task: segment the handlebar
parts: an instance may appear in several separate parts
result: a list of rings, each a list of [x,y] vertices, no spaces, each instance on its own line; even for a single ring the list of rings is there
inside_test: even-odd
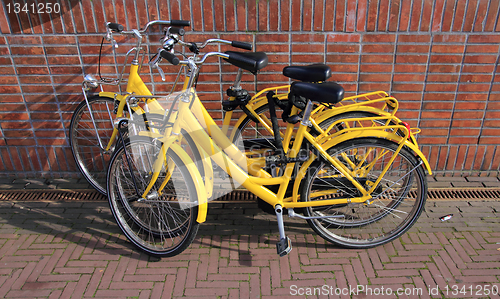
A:
[[[116,23],[112,23],[111,22],[107,23],[108,28],[111,29],[111,30],[119,33],[123,31],[124,30],[124,26],[120,24]]]
[[[207,39],[203,44],[199,45],[198,44],[195,46],[199,49],[202,49],[208,45],[208,44],[217,43],[226,44],[235,47],[247,50],[252,50],[253,46],[249,43],[237,41],[231,41],[220,39]],[[193,43],[188,43],[181,41],[178,43],[184,46],[191,47]]]
[[[245,42],[236,41],[232,41],[231,45],[234,47],[240,48],[242,49],[249,50],[251,51],[253,47],[251,46],[253,45]]]
[[[163,49],[162,48],[159,53],[161,57],[165,59],[171,63],[173,65],[178,65],[180,61],[174,54],[167,51]]]

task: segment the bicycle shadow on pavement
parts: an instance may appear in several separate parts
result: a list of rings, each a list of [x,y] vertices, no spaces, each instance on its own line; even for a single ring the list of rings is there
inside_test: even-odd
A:
[[[128,242],[117,226],[106,202],[1,202],[0,207],[0,234],[5,236],[12,235],[13,237],[26,234],[31,235],[52,236],[43,243],[72,243],[83,248],[83,252],[95,254],[105,254],[138,257],[137,252],[133,245]]]

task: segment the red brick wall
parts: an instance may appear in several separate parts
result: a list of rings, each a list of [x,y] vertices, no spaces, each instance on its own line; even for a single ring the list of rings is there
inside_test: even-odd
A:
[[[400,117],[422,128],[419,141],[434,170],[439,173],[497,175],[500,163],[499,143],[500,93],[500,78],[497,74],[500,37],[499,0],[360,0],[356,2],[345,0],[270,0],[266,1],[180,0],[125,0],[61,1],[61,14],[8,13],[8,5],[18,1],[3,1],[0,11],[0,168],[2,176],[77,176],[69,148],[67,128],[74,108],[82,99],[80,86],[83,73],[95,73],[98,52],[105,21],[120,22],[129,29],[143,27],[147,21],[157,19],[188,19],[192,25],[186,39],[198,41],[217,36],[252,42],[256,50],[268,52],[271,63],[258,77],[258,82],[250,75],[245,77],[247,88],[253,90],[287,81],[281,74],[282,67],[294,63],[324,62],[332,67],[334,80],[341,82],[349,93],[379,90],[386,90],[400,100]],[[207,104],[219,117],[221,93],[234,77],[234,69],[213,59],[202,71],[204,75],[199,87]],[[148,83],[156,91],[168,90],[168,85]],[[113,72],[111,60],[107,58],[102,70]],[[131,48],[123,44],[119,49],[120,53]],[[153,78],[146,72],[146,82]]]

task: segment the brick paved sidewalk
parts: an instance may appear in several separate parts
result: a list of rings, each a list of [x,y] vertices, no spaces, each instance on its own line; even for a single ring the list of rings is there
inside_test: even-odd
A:
[[[35,179],[13,178],[0,178],[0,190],[33,189],[93,189],[84,178],[76,179]],[[428,187],[433,188],[500,188],[500,177],[479,177],[475,176],[461,177],[450,177],[428,176]]]
[[[374,293],[390,289],[395,293],[399,287],[408,292],[423,292],[410,298],[428,298],[429,289],[441,292],[433,297],[441,298],[449,287],[448,297],[463,298],[477,293],[476,285],[500,285],[500,201],[429,201],[421,218],[408,234],[390,244],[367,250],[346,250],[333,247],[314,234],[304,221],[285,218],[286,228],[294,247],[289,256],[281,258],[276,254],[275,244],[278,236],[275,217],[260,212],[255,202],[240,205],[211,203],[208,222],[200,226],[200,231],[194,243],[180,256],[158,260],[139,253],[123,237],[113,219],[106,202],[0,202],[0,297],[53,298],[111,297],[116,298],[283,298],[301,292],[314,291],[313,286],[329,292],[354,290],[359,286],[369,286]],[[398,296],[369,296],[360,292],[355,298],[394,298]],[[455,214],[448,222],[442,222],[437,218],[447,214]],[[452,297],[454,286],[465,291]]]

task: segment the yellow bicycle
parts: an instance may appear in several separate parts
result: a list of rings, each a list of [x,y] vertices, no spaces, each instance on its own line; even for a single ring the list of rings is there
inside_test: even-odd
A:
[[[86,75],[82,87],[85,98],[75,110],[69,127],[70,145],[78,168],[91,185],[101,193],[106,194],[106,178],[105,173],[116,144],[117,131],[113,124],[117,118],[130,117],[137,111],[142,112],[143,102],[154,109],[161,110],[140,76],[144,52],[142,45],[150,27],[156,25],[177,26],[167,28],[164,43],[182,43],[196,54],[208,44],[217,43],[227,44],[247,50],[253,48],[250,44],[234,41],[211,39],[200,45],[193,43],[184,43],[178,38],[183,35],[183,26],[189,26],[189,21],[165,21],[160,20],[150,22],[141,30],[124,31],[121,25],[107,22],[107,33],[105,37],[113,46],[113,50],[117,45],[112,34],[136,37],[137,45],[128,51],[127,56],[134,56],[129,67],[128,77],[124,77],[127,64],[127,59],[117,78],[110,79],[104,78],[96,79],[90,75]],[[280,103],[287,103],[290,85],[280,86],[266,89],[251,97],[246,90],[240,88],[242,70],[240,67],[233,86],[228,90],[229,100],[223,102],[223,107],[226,112],[224,116],[224,129],[226,133],[231,121],[235,107],[240,107],[245,112],[234,125],[235,129],[228,133],[233,142],[242,138],[247,149],[251,147],[253,151],[246,151],[251,154],[275,149],[271,141],[273,134],[269,113],[267,93],[272,91],[277,105],[286,110]],[[327,128],[336,120],[343,118],[358,118],[385,115],[395,117],[398,105],[397,100],[380,91],[346,98],[340,104],[344,106],[331,110],[324,104],[315,108],[312,114],[312,130],[319,134],[318,128]],[[316,81],[325,81],[331,74],[329,68],[324,65],[314,65],[310,66],[292,66],[285,68],[284,75],[297,80]],[[120,92],[103,91],[102,85],[116,86],[120,88]],[[159,71],[163,78],[163,73],[158,65],[158,55],[156,60],[150,62],[151,66]],[[91,91],[100,86],[102,91],[96,95],[91,95]],[[412,142],[418,151],[418,144],[411,133]],[[184,83],[184,89],[191,78],[189,73]],[[267,59],[260,62],[259,68],[265,67]],[[264,53],[253,53],[254,56],[266,57]],[[127,83],[125,91],[121,90],[121,83]],[[337,131],[339,125],[329,128]],[[178,75],[173,89],[179,80]],[[399,123],[397,119],[390,122]],[[145,98],[136,95],[150,96]]]
[[[179,41],[167,39],[154,59],[164,59],[187,68],[187,78],[182,92],[171,94],[169,106],[151,110],[151,115],[162,115],[163,122],[160,127],[127,134],[123,134],[125,128],[134,122],[120,117],[115,125],[122,144],[113,153],[107,173],[107,193],[111,209],[119,226],[127,237],[135,246],[149,254],[159,256],[173,256],[185,250],[195,237],[199,224],[205,221],[208,201],[213,192],[213,163],[230,176],[232,184],[241,185],[273,207],[277,216],[280,238],[276,250],[281,257],[291,251],[291,244],[285,233],[283,215],[286,210],[289,217],[299,217],[306,220],[316,233],[328,241],[347,248],[368,248],[389,242],[402,235],[415,223],[423,209],[427,193],[425,170],[431,171],[425,158],[419,150],[410,128],[390,113],[381,113],[370,116],[362,114],[369,106],[357,104],[337,108],[332,106],[343,100],[343,87],[333,82],[314,83],[297,81],[290,86],[283,104],[287,108],[286,119],[290,119],[283,131],[279,126],[274,105],[279,95],[266,93],[270,113],[269,121],[258,121],[272,131],[271,142],[274,148],[271,155],[249,155],[244,151],[252,148],[239,148],[224,128],[219,128],[199,99],[193,86],[201,65],[210,57],[220,57],[234,65],[253,72],[258,70],[262,57],[256,54],[233,52],[210,52],[200,57],[196,55],[179,60],[171,51]],[[360,114],[332,120],[327,127],[319,125],[318,115],[343,115],[335,110],[354,112],[360,110]],[[162,98],[146,93],[135,94],[134,98],[154,99],[160,103]],[[188,154],[181,145],[186,138],[191,144],[190,149],[195,155]]]

